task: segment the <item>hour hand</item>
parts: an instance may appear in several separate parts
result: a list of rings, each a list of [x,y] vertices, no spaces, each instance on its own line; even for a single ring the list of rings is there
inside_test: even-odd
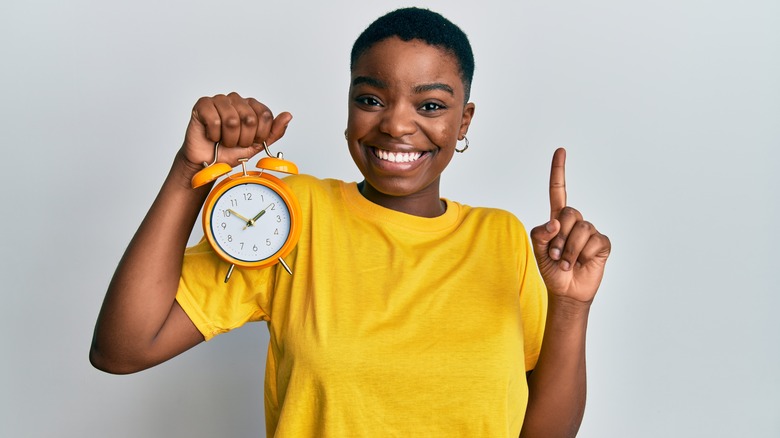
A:
[[[250,226],[254,226],[256,220],[260,218],[263,214],[264,215],[267,209],[274,205],[274,203],[272,203],[262,210],[250,220],[247,221],[247,223],[244,228],[245,229]]]

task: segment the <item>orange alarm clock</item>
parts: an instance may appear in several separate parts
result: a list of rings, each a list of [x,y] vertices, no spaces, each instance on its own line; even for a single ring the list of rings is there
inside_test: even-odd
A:
[[[273,171],[296,175],[299,168],[292,162],[284,159],[280,152],[274,158],[264,143],[267,155],[256,164],[260,171],[246,171],[246,159],[241,160],[242,171],[229,176],[217,184],[209,194],[203,207],[202,222],[205,236],[217,255],[230,265],[224,281],[228,281],[235,267],[258,269],[280,263],[290,275],[293,271],[283,258],[293,250],[300,236],[301,228],[301,208],[293,192],[283,181],[266,171]],[[204,163],[204,168],[192,178],[192,188],[205,185],[229,173],[232,169],[228,164],[217,162],[220,143],[216,143],[214,163]]]

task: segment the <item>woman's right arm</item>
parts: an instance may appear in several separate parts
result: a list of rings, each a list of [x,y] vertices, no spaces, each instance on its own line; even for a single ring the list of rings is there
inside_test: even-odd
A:
[[[264,141],[269,145],[282,137],[292,116],[285,112],[275,118],[266,106],[251,98],[245,99],[235,93],[200,99],[194,106],[183,144],[159,193],[125,252],[113,276],[97,320],[89,356],[92,365],[106,372],[124,374],[143,370],[171,358],[203,341],[203,337],[175,300],[186,245],[192,228],[211,186],[192,189],[190,183],[192,176],[203,167],[200,163],[213,161],[214,142],[220,142],[220,161],[236,166],[239,158],[251,157],[262,150]]]

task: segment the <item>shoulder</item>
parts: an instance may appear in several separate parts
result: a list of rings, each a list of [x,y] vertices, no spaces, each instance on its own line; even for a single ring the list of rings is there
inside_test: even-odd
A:
[[[503,209],[487,207],[474,207],[452,201],[447,201],[460,210],[462,219],[464,223],[472,223],[488,227],[491,229],[504,229],[513,233],[526,234],[525,228],[523,224],[513,213]]]
[[[461,221],[457,231],[467,239],[469,251],[489,257],[500,260],[512,269],[523,271],[533,262],[530,238],[523,224],[513,213],[503,209],[486,207],[473,207],[458,204],[461,214]]]
[[[448,201],[452,207],[459,210],[459,231],[467,233],[474,239],[491,242],[495,245],[517,248],[525,246],[529,241],[528,233],[522,222],[512,213],[503,209],[487,207],[475,207],[450,201]]]
[[[322,179],[305,174],[286,176],[283,180],[297,196],[301,199],[324,196],[328,197],[332,197],[342,191],[342,187],[347,183],[336,179]]]
[[[327,185],[327,181],[336,181],[332,180],[320,179],[311,175],[305,174],[297,174],[295,175],[290,175],[283,178],[283,181],[293,189],[302,190],[312,190],[322,186]]]

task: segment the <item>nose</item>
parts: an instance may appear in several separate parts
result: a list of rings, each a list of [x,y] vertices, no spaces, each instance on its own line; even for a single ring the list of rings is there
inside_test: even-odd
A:
[[[412,106],[402,105],[396,105],[387,106],[383,113],[379,128],[382,132],[387,134],[394,138],[401,138],[407,135],[413,134],[417,129],[415,118],[418,115]]]

